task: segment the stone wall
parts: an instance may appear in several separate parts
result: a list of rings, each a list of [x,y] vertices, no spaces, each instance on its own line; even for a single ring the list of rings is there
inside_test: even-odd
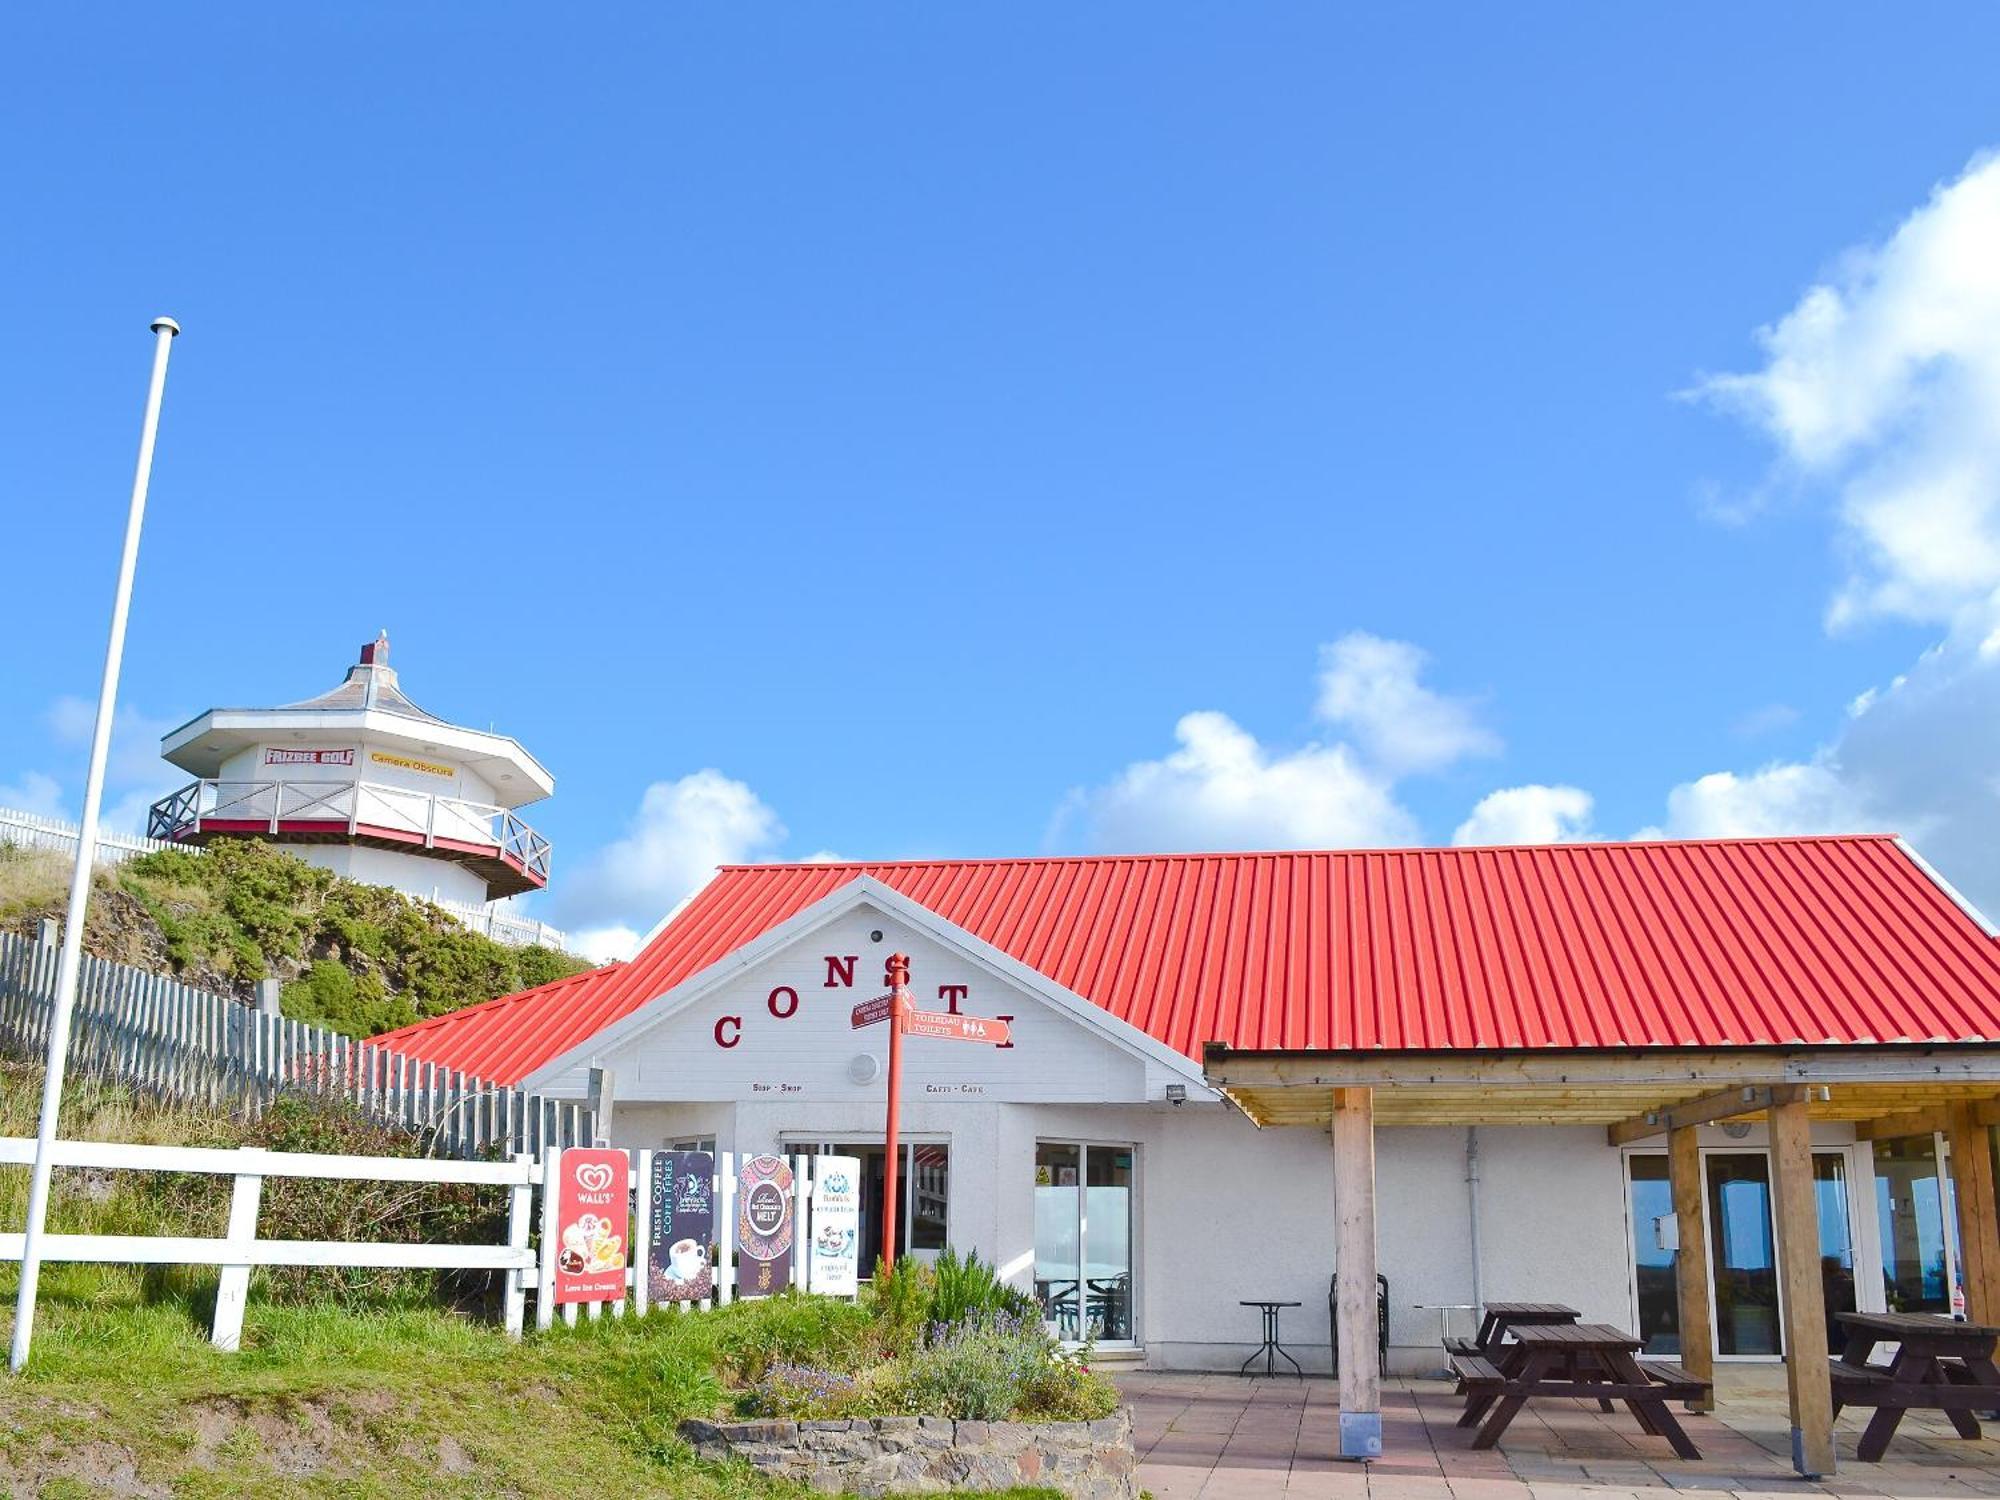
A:
[[[910,1417],[817,1421],[684,1422],[679,1430],[704,1459],[743,1458],[762,1472],[802,1482],[818,1490],[873,1496],[892,1491],[938,1491],[1029,1485],[1049,1486],[1076,1500],[1137,1500],[1130,1411],[1122,1407],[1114,1416],[1093,1422],[992,1422]]]

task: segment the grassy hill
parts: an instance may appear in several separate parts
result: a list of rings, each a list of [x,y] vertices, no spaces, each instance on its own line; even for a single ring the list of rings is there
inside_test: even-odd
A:
[[[551,949],[510,947],[468,930],[442,909],[390,889],[352,882],[263,843],[225,839],[203,851],[164,850],[98,872],[84,929],[87,952],[248,1000],[258,979],[282,980],[284,1013],[362,1037],[583,970],[589,965]],[[0,930],[32,932],[43,917],[61,918],[71,863],[64,855],[0,845]]]
[[[489,1316],[469,1315],[482,1289],[416,1272],[262,1271],[253,1278],[241,1353],[221,1355],[208,1344],[215,1269],[50,1263],[44,1270],[32,1358],[22,1378],[0,1377],[0,1494],[31,1496],[394,1496],[465,1497],[677,1496],[689,1500],[804,1500],[805,1491],[761,1477],[744,1465],[702,1463],[676,1432],[684,1416],[716,1416],[743,1399],[737,1388],[799,1363],[857,1372],[881,1366],[878,1344],[888,1323],[879,1309],[789,1295],[709,1311],[587,1321],[510,1342]],[[152,1102],[121,1087],[83,1078],[66,1091],[64,1135],[82,1139],[413,1154],[418,1143],[337,1110],[285,1105],[253,1124]],[[269,1238],[497,1239],[502,1202],[483,1189],[267,1179],[258,1232]],[[102,1234],[221,1234],[228,1213],[229,1183],[209,1176],[58,1170],[51,1205],[52,1230]],[[33,1133],[39,1070],[0,1062],[0,1135]],[[25,1211],[27,1170],[0,1168],[0,1226],[18,1228]],[[893,1323],[912,1338],[940,1309],[901,1296]],[[0,1265],[0,1339],[9,1334],[16,1271]],[[991,1384],[991,1371],[945,1368],[947,1391]],[[1009,1490],[1006,1500],[1058,1500],[1052,1491]]]

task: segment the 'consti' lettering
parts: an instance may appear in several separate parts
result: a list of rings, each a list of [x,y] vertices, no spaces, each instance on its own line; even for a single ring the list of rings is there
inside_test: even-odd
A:
[[[824,989],[854,988],[859,954],[823,955],[825,977],[820,987]],[[772,1018],[782,1021],[797,1015],[801,1007],[801,995],[793,985],[779,985],[770,989],[766,997],[766,1008]],[[736,1048],[743,1040],[746,1019],[738,1013],[720,1016],[714,1023],[713,1037],[716,1047],[726,1050]],[[962,982],[937,985],[936,995],[949,1015],[961,1014],[961,1004],[970,999],[971,986]],[[999,1046],[996,1050],[1009,1050],[1014,1044],[1010,1041]],[[1010,1023],[1014,1016],[997,1018]]]

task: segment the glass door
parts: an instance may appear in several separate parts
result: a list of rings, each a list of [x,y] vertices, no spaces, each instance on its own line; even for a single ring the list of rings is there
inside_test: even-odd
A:
[[[1769,1358],[1783,1352],[1769,1157],[1764,1151],[1703,1151],[1704,1223],[1709,1249],[1716,1355],[1727,1358]],[[1632,1152],[1627,1159],[1629,1226],[1634,1266],[1633,1293],[1639,1333],[1649,1355],[1680,1352],[1676,1267],[1679,1249],[1665,1154]],[[1815,1151],[1813,1165],[1823,1296],[1829,1329],[1838,1343],[1834,1313],[1855,1309],[1853,1207],[1848,1189],[1848,1163],[1845,1151]]]
[[[1875,1142],[1874,1149],[1877,1218],[1879,1223],[1886,1306],[1890,1311],[1947,1313],[1951,1310],[1952,1248],[1948,1240],[1948,1221],[1936,1135],[1925,1134]]]
[[[1131,1343],[1135,1340],[1133,1285],[1133,1215],[1134,1147],[1042,1142],[1037,1145],[1035,1161],[1035,1295],[1060,1338],[1073,1342]]]

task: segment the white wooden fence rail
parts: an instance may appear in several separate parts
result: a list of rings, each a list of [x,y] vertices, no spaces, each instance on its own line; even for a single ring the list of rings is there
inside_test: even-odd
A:
[[[537,1328],[548,1329],[558,1316],[574,1327],[579,1315],[623,1317],[629,1300],[639,1315],[648,1313],[647,1273],[653,1209],[650,1191],[654,1151],[630,1151],[626,1295],[615,1301],[555,1306],[557,1192],[562,1150],[552,1146],[540,1161],[522,1152],[503,1162],[473,1162],[59,1140],[52,1147],[55,1167],[206,1174],[233,1179],[231,1209],[224,1237],[50,1233],[41,1240],[48,1261],[216,1266],[221,1272],[211,1336],[218,1350],[239,1349],[251,1270],[261,1266],[486,1270],[504,1274],[502,1325],[511,1337],[522,1334],[528,1290],[535,1289]],[[263,1239],[256,1233],[264,1180],[273,1178],[469,1185],[509,1190],[506,1241],[498,1244],[431,1244]],[[735,1154],[714,1153],[712,1288],[702,1305],[723,1305],[737,1299]],[[813,1156],[791,1156],[793,1245],[788,1286],[811,1284]],[[0,1137],[0,1167],[31,1165],[36,1143],[30,1138]],[[24,1235],[0,1232],[0,1262],[21,1260]],[[535,1189],[543,1189],[539,1216],[532,1201]],[[531,1241],[531,1228],[539,1223],[539,1249]],[[667,1304],[685,1313],[696,1304]]]
[[[371,1120],[425,1135],[433,1153],[468,1159],[492,1150],[538,1155],[550,1147],[592,1144],[592,1112],[582,1103],[532,1094],[406,1056],[307,1023],[258,1012],[232,998],[202,991],[140,969],[84,956],[69,1053],[71,1069],[119,1080],[156,1097],[254,1118],[282,1094],[349,1102]],[[59,949],[53,941],[0,933],[0,1051],[34,1062],[45,1055]]]
[[[215,1149],[62,1140],[53,1144],[53,1162],[60,1167],[197,1173],[233,1177],[232,1205],[225,1238],[49,1234],[40,1243],[46,1260],[147,1264],[215,1265],[221,1272],[212,1330],[214,1346],[231,1352],[239,1347],[250,1272],[256,1266],[367,1267],[488,1270],[506,1273],[502,1318],[508,1334],[518,1337],[524,1325],[525,1295],[538,1265],[529,1241],[530,1195],[542,1178],[542,1167],[525,1153],[508,1162],[459,1162],[275,1152],[255,1148]],[[413,1244],[258,1239],[256,1229],[263,1180],[275,1177],[469,1185],[506,1188],[511,1192],[507,1243],[495,1245]],[[36,1143],[29,1138],[0,1138],[0,1165],[31,1165]],[[0,1261],[20,1261],[24,1235],[0,1233]]]
[[[571,952],[566,931],[523,915],[498,903],[479,904],[435,896],[426,899],[456,919],[462,926],[510,946],[541,946]],[[0,808],[0,844],[73,856],[80,836],[79,826],[66,820],[9,808]],[[95,861],[101,865],[117,864],[141,855],[167,849],[180,849],[199,855],[201,846],[100,830]]]

